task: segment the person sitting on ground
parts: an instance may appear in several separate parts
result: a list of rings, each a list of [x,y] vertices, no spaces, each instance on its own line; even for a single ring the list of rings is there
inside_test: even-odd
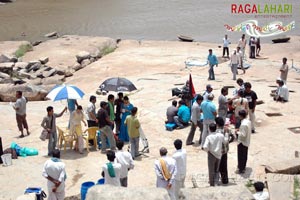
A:
[[[279,86],[276,86],[278,87],[274,90],[271,90],[270,96],[275,97],[278,93]],[[279,85],[279,82],[282,80],[279,76],[276,80],[276,84]]]
[[[166,113],[167,119],[165,122],[166,123],[175,123],[174,118],[175,115],[176,117],[178,110],[177,106],[177,102],[178,101],[174,100],[173,99],[172,104],[169,108],[168,106]]]
[[[119,163],[114,162],[115,158],[116,158],[115,153],[114,151],[110,150],[108,150],[106,155],[109,162],[103,165],[102,168],[104,176],[105,181],[104,184],[107,184],[115,186],[120,186],[120,178],[121,168],[121,164]]]
[[[257,181],[259,182],[256,182],[253,184],[256,191],[255,195],[254,193],[253,195],[254,199],[257,200],[269,200],[269,193],[266,191],[264,191],[264,187],[265,187],[263,182]]]
[[[278,82],[278,88],[277,93],[274,97],[274,101],[285,102],[287,102],[289,97],[289,91],[287,87],[284,83],[284,81],[280,80]]]
[[[174,116],[174,120],[176,124],[178,129],[181,129],[188,125],[190,120],[191,115],[190,110],[186,105],[184,101],[182,100],[180,100],[179,103],[179,107],[178,111],[177,116]]]

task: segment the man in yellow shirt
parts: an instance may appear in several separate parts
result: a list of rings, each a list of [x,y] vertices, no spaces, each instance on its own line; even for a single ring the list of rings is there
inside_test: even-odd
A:
[[[131,154],[133,158],[134,158],[140,155],[139,152],[139,142],[140,132],[139,134],[140,123],[136,116],[137,112],[137,107],[133,107],[133,108],[131,111],[131,115],[127,116],[125,120],[124,124],[127,125],[128,132],[130,145]]]

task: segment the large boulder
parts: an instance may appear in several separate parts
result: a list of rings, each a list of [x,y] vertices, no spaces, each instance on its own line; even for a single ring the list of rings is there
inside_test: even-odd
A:
[[[0,63],[10,62],[10,58],[7,56],[3,54],[1,54],[0,57]]]
[[[115,200],[123,199],[134,200],[146,199],[147,200],[168,200],[170,199],[166,189],[158,188],[132,188],[118,187],[107,185],[96,185],[89,189],[87,194],[86,196],[86,200],[106,199]]]
[[[29,100],[32,101],[37,101],[44,100],[51,88],[47,88],[42,86],[28,85],[23,84],[23,85],[2,84],[0,84],[0,85],[0,101],[9,102],[13,101],[12,102],[16,101],[15,92],[18,91],[22,91],[24,96]]]
[[[14,68],[21,69],[27,69],[27,67],[29,63],[27,62],[17,62],[16,64],[15,62]]]
[[[89,52],[85,51],[83,51],[79,52],[76,56],[77,62],[80,63],[84,60],[87,59],[89,59],[91,56]]]
[[[54,85],[52,84],[56,85],[63,84],[64,80],[64,76],[61,76],[57,74],[56,75],[42,79],[42,84],[45,85]]]
[[[0,63],[0,72],[9,73],[11,73],[13,68],[14,64],[13,62],[9,62],[5,63]]]

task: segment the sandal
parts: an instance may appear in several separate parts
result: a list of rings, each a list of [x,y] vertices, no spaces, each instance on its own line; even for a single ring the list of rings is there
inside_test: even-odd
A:
[[[23,134],[18,137],[20,138],[24,138],[24,135]]]

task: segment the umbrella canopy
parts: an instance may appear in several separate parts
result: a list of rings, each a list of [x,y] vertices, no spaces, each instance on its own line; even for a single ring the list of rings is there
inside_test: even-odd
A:
[[[81,99],[84,95],[84,94],[78,87],[71,85],[57,85],[50,91],[46,97],[50,98],[52,101],[56,101],[66,99]]]
[[[137,89],[133,83],[127,79],[125,78],[116,77],[114,78],[110,78],[104,81],[99,87],[102,90],[108,91],[123,92],[123,91],[128,92],[132,91]]]

